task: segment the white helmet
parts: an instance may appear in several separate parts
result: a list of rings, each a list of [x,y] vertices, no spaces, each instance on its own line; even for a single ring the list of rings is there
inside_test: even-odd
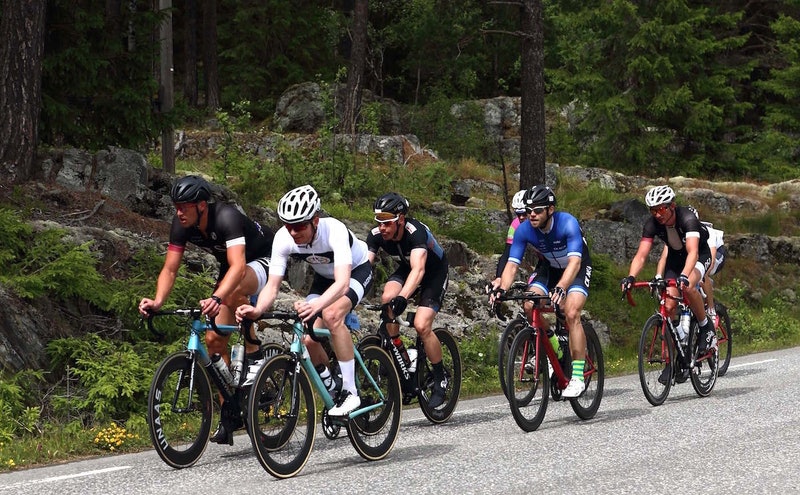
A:
[[[673,190],[670,186],[663,185],[661,186],[655,186],[648,191],[645,197],[645,202],[648,207],[653,207],[671,202],[675,199],[675,194]]]
[[[285,223],[296,223],[310,220],[320,211],[320,200],[319,196],[313,187],[309,185],[305,185],[294,189],[285,194],[280,200],[278,204],[278,215],[281,221]]]
[[[511,207],[515,212],[520,213],[525,213],[525,208],[524,197],[527,190],[523,189],[514,194],[511,203]]]

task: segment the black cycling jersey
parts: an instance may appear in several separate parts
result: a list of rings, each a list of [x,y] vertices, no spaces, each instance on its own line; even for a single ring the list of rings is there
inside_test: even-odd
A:
[[[366,240],[368,248],[371,252],[376,253],[382,248],[388,254],[399,258],[400,264],[410,267],[410,256],[413,249],[420,248],[428,250],[425,268],[425,278],[440,272],[448,273],[448,262],[444,250],[427,227],[421,222],[412,218],[406,218],[404,229],[405,233],[399,241],[383,240],[378,227],[372,228]]]
[[[227,251],[228,246],[244,244],[246,263],[259,258],[270,257],[271,253],[274,234],[270,228],[262,228],[259,224],[248,217],[233,205],[216,203],[208,203],[208,213],[207,236],[203,236],[198,227],[183,228],[177,216],[173,219],[169,241],[170,249],[184,250],[187,243],[191,243],[212,254],[224,268],[228,266]]]
[[[677,206],[675,210],[676,221],[673,227],[668,227],[659,223],[652,215],[645,223],[643,229],[642,238],[652,239],[657,236],[668,246],[670,253],[681,254],[686,255],[685,241],[688,233],[696,233],[699,237],[699,255],[701,258],[706,257],[710,257],[710,250],[707,242],[709,235],[706,228],[692,211],[685,207]]]

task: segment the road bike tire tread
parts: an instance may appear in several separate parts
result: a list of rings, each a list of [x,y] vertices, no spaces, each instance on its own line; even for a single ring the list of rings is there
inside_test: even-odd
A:
[[[671,333],[668,329],[663,328],[664,321],[660,315],[656,314],[649,317],[643,328],[638,347],[638,372],[643,393],[650,404],[656,406],[663,404],[669,394],[672,384],[672,380],[675,370],[673,369],[666,383],[661,383],[657,380],[668,364],[676,362],[676,355]]]
[[[546,354],[540,352],[538,356],[531,358],[531,354],[536,352],[536,335],[532,327],[526,327],[518,332],[511,345],[507,362],[506,378],[509,389],[509,396],[508,401],[514,420],[523,431],[530,432],[536,430],[541,424],[545,415],[550,394],[550,387]],[[532,379],[523,369],[531,360],[538,360],[538,377]],[[539,396],[537,401],[537,391]],[[518,378],[522,377],[522,381]]]
[[[194,360],[194,388],[189,395],[188,385],[189,377],[188,373],[193,362],[187,351],[180,351],[169,356],[162,361],[154,375],[149,392],[146,419],[153,446],[161,459],[171,467],[179,469],[192,466],[203,454],[209,441],[214,409],[211,382],[202,367]],[[178,394],[180,400],[191,395],[199,418],[188,419],[186,414],[171,411],[171,405],[176,393],[177,378],[181,371],[185,371]],[[186,407],[179,400],[178,405]],[[186,432],[193,432],[190,437]],[[196,431],[191,429],[196,426]]]
[[[451,417],[457,405],[459,399],[462,381],[462,365],[460,353],[457,342],[450,332],[444,328],[439,328],[432,330],[441,344],[445,371],[448,375],[448,384],[444,403],[437,408],[431,408],[428,404],[433,380],[431,363],[426,359],[423,364],[418,361],[416,372],[419,388],[422,392],[418,400],[420,408],[425,416],[431,423],[438,424],[445,422]]]
[[[399,377],[392,359],[387,352],[378,346],[365,346],[359,350],[370,374],[380,387],[385,399],[385,405],[350,419],[347,423],[347,431],[352,445],[362,458],[372,461],[382,459],[388,455],[396,442],[402,413],[402,397]],[[356,363],[355,376],[362,408],[380,399],[359,363]]]
[[[501,389],[508,400],[508,389],[506,381],[507,363],[507,358],[511,344],[515,336],[519,331],[527,326],[527,322],[523,318],[518,316],[509,322],[502,333],[498,343],[498,372]]]
[[[582,322],[587,345],[587,353],[586,366],[592,365],[593,369],[591,374],[585,378],[586,389],[580,396],[569,400],[573,410],[580,419],[585,420],[593,418],[597,412],[603,397],[604,385],[604,357],[601,344],[597,335],[591,324],[587,322]]]
[[[727,373],[730,363],[732,355],[732,332],[729,315],[727,307],[720,303],[716,302],[715,308],[720,321],[719,325],[723,328],[717,330],[719,350],[719,362],[718,377],[723,376]]]
[[[267,472],[279,479],[289,478],[300,472],[307,462],[313,447],[316,429],[316,405],[309,379],[304,368],[295,366],[295,359],[289,354],[282,354],[273,357],[263,365],[256,376],[249,395],[247,412],[251,439],[258,461]],[[292,379],[296,379],[297,393],[292,401]],[[296,414],[292,414],[292,403],[297,409]],[[295,373],[295,369],[299,369],[299,373]]]

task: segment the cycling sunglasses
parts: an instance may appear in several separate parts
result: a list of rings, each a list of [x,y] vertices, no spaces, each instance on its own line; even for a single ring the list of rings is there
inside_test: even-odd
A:
[[[382,223],[386,223],[391,222],[396,220],[400,217],[394,213],[386,212],[379,212],[375,214],[374,219],[377,222]]]
[[[539,215],[545,212],[549,207],[547,206],[537,206],[535,207],[527,207],[526,210],[529,214],[532,213]]]

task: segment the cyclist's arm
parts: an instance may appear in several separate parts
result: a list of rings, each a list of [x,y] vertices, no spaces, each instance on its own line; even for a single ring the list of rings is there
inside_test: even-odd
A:
[[[156,294],[154,300],[153,309],[160,309],[168,297],[174,285],[183,255],[183,250],[173,249],[168,249],[165,257],[165,261],[157,280]]]
[[[637,276],[646,264],[647,257],[652,247],[653,242],[653,238],[643,237],[640,241],[638,249],[631,262],[629,269],[629,275],[635,277]]]
[[[666,263],[668,252],[668,248],[665,244],[662,253],[657,264],[656,275],[662,277],[665,272],[666,268]]]
[[[350,285],[352,265],[348,264],[343,264],[334,266],[334,283],[320,295],[320,297],[313,300],[309,303],[313,310],[314,315],[347,294]]]
[[[241,315],[250,319],[254,319],[271,308],[279,293],[280,287],[284,277],[281,275],[270,273],[266,285],[260,292],[255,306],[243,305],[237,309],[237,316]]]
[[[690,277],[698,260],[699,248],[699,237],[686,235],[685,243],[685,247],[687,254],[685,265],[681,273]]]
[[[246,274],[246,269],[245,244],[237,244],[239,245],[228,246],[226,252],[229,268],[213,294],[224,300],[233,293],[243,280]]]
[[[505,268],[506,263],[507,264],[511,247],[512,244],[506,243],[503,252],[500,257],[497,264],[496,271],[496,279],[500,279]]]
[[[409,259],[411,270],[399,294],[407,299],[413,294],[423,279],[425,272],[425,267],[427,260],[428,252],[426,248],[413,248],[410,253]]]
[[[716,258],[717,254],[717,249],[716,245],[709,242],[709,246],[711,254],[710,264],[708,269],[706,273],[710,273],[713,272],[715,265],[716,267],[717,262]]]

